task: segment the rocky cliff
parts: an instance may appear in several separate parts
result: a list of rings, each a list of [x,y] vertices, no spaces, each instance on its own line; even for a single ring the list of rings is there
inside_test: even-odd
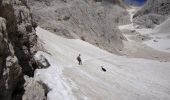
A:
[[[134,23],[140,27],[144,27],[151,28],[155,27],[155,25],[158,25],[168,18],[168,17],[170,14],[170,0],[148,0],[144,6],[134,15],[133,19]]]
[[[17,84],[17,80],[18,81],[21,74],[21,68],[19,64],[18,65],[18,60],[14,53],[14,50],[12,45],[8,37],[7,31],[6,28],[6,21],[5,19],[0,17],[0,42],[1,40],[0,45],[0,99],[3,100],[11,100],[11,96],[13,91],[15,90]]]
[[[126,24],[130,22],[128,13],[127,13],[125,9],[122,8],[123,4],[122,0],[29,0],[29,4],[34,17],[34,20],[38,22],[39,26],[57,34],[63,36],[67,38],[78,38],[98,46],[111,52],[117,53],[118,51],[122,49],[123,45],[122,40],[124,40],[125,39],[117,27],[118,25],[122,24]]]
[[[37,37],[34,29],[36,26],[35,22],[33,22],[28,5],[27,4],[27,0],[0,0],[0,52],[0,100],[21,100],[22,98],[22,94],[27,90],[24,90],[24,75],[27,75],[31,77],[34,75],[34,70],[38,67],[36,62],[34,58],[34,54],[35,54],[38,48],[37,47]],[[30,100],[28,95],[26,100]]]
[[[2,4],[0,8],[0,16],[6,19],[7,21],[7,31],[9,38],[10,39],[12,44],[14,47],[15,53],[19,60],[22,60],[22,62],[19,62],[22,67],[23,65],[22,71],[23,69],[24,74],[26,74],[30,76],[33,76],[33,70],[35,66],[34,65],[33,59],[33,55],[36,51],[37,35],[36,37],[35,31],[33,27],[33,23],[31,19],[31,17],[28,6],[27,5],[26,0],[2,0]],[[28,68],[29,67],[31,68]]]

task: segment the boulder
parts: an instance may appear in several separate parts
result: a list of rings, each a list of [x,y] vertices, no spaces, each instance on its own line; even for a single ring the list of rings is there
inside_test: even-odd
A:
[[[28,76],[24,76],[25,81],[26,81],[24,85],[24,89],[25,91],[22,97],[22,100],[46,100],[46,92],[44,88],[46,88],[42,85],[43,84],[37,81],[33,78],[29,78]]]
[[[43,55],[38,52],[37,53],[34,57],[34,59],[35,59],[38,66],[38,68],[41,68],[39,69],[43,68],[47,68],[51,65],[50,64],[44,55]]]

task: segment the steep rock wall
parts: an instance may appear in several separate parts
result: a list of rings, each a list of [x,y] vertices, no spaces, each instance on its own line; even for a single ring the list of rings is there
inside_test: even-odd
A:
[[[6,19],[7,21],[7,30],[10,41],[11,39],[12,44],[14,47],[15,53],[19,60],[19,63],[22,67],[23,73],[30,76],[33,76],[34,67],[35,69],[36,65],[34,63],[33,55],[36,51],[37,37],[34,30],[32,22],[30,13],[27,4],[26,0],[2,0],[2,4],[0,8],[0,16]]]
[[[19,64],[18,65],[18,60],[14,53],[14,51],[13,46],[12,46],[8,37],[7,31],[6,28],[6,21],[5,19],[0,17],[0,42],[1,40],[0,45],[0,99],[3,100],[11,100],[11,96],[17,85],[17,81],[19,80],[21,73],[21,68]]]
[[[32,93],[28,93],[32,91],[30,91],[26,88],[24,88],[24,82],[25,84],[24,75],[32,76],[31,77],[34,75],[34,70],[38,67],[37,64],[36,60],[34,59],[34,55],[38,49],[37,44],[37,37],[35,31],[36,24],[32,19],[29,8],[27,4],[27,0],[0,0],[0,52],[0,100],[22,100],[22,96],[24,93],[25,99],[29,98],[29,100],[35,100],[31,97],[29,97],[29,94],[36,95],[39,99],[37,100],[43,100],[40,98],[44,98],[44,100],[45,100],[45,96],[43,86],[42,87],[38,82],[34,81],[34,84],[28,86],[34,88],[34,85],[37,89],[37,92],[36,90]]]

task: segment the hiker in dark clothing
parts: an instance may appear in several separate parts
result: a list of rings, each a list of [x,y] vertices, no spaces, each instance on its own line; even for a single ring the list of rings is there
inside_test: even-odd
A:
[[[80,56],[81,56],[79,53],[79,57],[78,55],[77,59],[79,63],[79,65],[82,65],[82,61]]]

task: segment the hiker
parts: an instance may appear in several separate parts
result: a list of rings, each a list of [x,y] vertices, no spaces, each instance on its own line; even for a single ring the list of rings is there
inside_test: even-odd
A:
[[[78,55],[77,59],[79,63],[79,65],[82,65],[82,61],[80,56],[81,56],[79,53],[79,57]]]

